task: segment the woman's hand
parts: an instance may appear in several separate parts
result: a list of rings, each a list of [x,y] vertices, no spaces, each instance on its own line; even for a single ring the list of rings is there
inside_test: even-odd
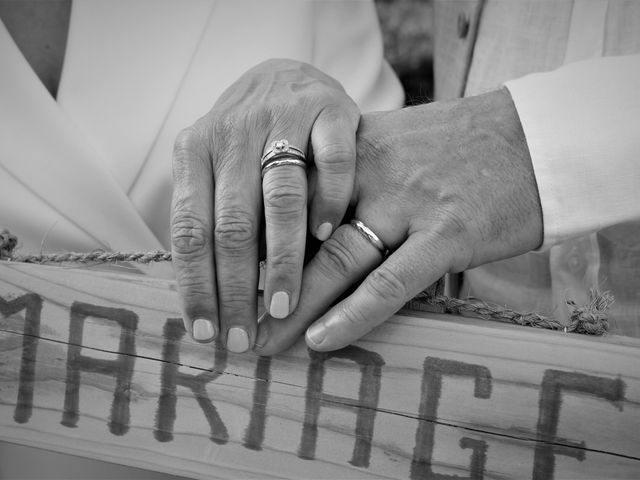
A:
[[[356,178],[354,191],[355,217],[369,227],[393,253],[385,259],[380,250],[351,225],[340,226],[305,268],[301,295],[297,310],[285,320],[275,321],[267,315],[261,323],[255,350],[260,355],[270,355],[289,347],[306,330],[306,342],[311,349],[322,351],[333,350],[350,344],[390,317],[415,295],[448,272],[458,272],[489,262],[523,253],[539,246],[542,240],[542,214],[531,161],[517,114],[507,91],[502,90],[456,101],[438,103],[391,112],[363,115],[358,132]],[[362,280],[354,292],[328,310],[331,304],[351,286]]]
[[[343,217],[352,194],[355,165],[355,135],[360,115],[357,107],[338,82],[308,64],[287,60],[271,60],[257,66],[246,73],[223,94],[209,113],[179,135],[174,150],[174,188],[171,231],[173,260],[186,330],[198,341],[207,342],[219,337],[229,350],[242,353],[252,347],[256,336],[259,245],[262,224],[266,236],[267,260],[264,296],[266,310],[275,318],[283,318],[296,308],[299,296],[307,229],[307,174],[299,165],[282,165],[269,169],[261,179],[261,158],[275,141],[285,139],[306,154],[315,187],[310,209],[309,228],[320,241],[328,238]]]

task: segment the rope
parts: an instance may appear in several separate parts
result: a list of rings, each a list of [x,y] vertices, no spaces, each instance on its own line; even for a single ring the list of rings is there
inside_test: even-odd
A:
[[[608,291],[601,293],[592,289],[590,293],[590,299],[588,305],[580,306],[568,299],[567,304],[570,310],[569,323],[565,324],[553,318],[532,312],[522,313],[509,308],[491,304],[474,298],[461,299],[421,292],[410,303],[416,302],[420,304],[438,307],[447,313],[468,314],[485,319],[492,319],[530,327],[592,335],[604,335],[609,329],[607,312],[614,301],[613,295]],[[134,262],[146,264],[154,262],[171,261],[171,252],[165,251],[135,252],[130,253],[95,251],[87,253],[64,252],[51,254],[23,255],[13,254],[18,242],[17,237],[3,229],[0,233],[0,260],[37,264],[70,262],[77,263],[105,263]]]
[[[146,264],[154,262],[158,262],[171,261],[171,252],[165,251],[133,252],[129,253],[117,252],[108,252],[97,250],[92,252],[86,253],[67,252],[51,254],[27,255],[15,255],[7,259],[16,262],[41,264],[50,263],[62,263],[66,262],[81,263],[85,264],[90,263],[105,263],[134,262]]]
[[[154,262],[158,262],[171,261],[171,252],[159,250],[158,251],[136,252],[125,253],[121,252],[106,252],[101,250],[97,250],[87,253],[67,252],[48,254],[33,254],[23,255],[13,254],[18,242],[16,237],[6,230],[0,231],[0,260],[7,260],[17,262],[38,264],[71,262],[76,263],[106,263],[133,262],[146,264]]]
[[[609,329],[608,317],[606,312],[614,301],[613,295],[608,291],[600,293],[592,289],[590,293],[590,300],[587,305],[580,307],[570,300],[566,301],[571,311],[568,325],[555,319],[533,312],[523,313],[515,311],[509,308],[491,304],[474,298],[462,299],[452,298],[442,295],[431,295],[423,292],[417,295],[412,301],[441,308],[447,313],[464,314],[470,314],[485,319],[491,319],[508,322],[519,325],[552,330],[593,335],[604,335]]]

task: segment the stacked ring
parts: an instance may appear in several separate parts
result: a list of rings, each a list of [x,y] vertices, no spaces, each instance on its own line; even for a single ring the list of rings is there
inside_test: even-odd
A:
[[[261,171],[263,178],[267,170],[280,166],[289,165],[299,166],[304,169],[307,169],[306,157],[304,153],[298,148],[290,145],[286,139],[273,141],[269,148],[263,156],[261,160]]]

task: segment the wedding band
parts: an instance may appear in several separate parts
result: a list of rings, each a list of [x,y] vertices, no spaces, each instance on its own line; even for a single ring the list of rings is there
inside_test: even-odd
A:
[[[298,158],[286,157],[284,158],[276,158],[264,163],[262,167],[262,177],[264,177],[267,171],[273,168],[280,166],[292,165],[300,167],[306,170],[307,166],[306,162]]]
[[[261,168],[264,170],[267,165],[270,161],[285,157],[297,159],[306,163],[306,156],[302,150],[289,144],[289,143],[285,138],[271,143],[270,147],[261,158]]]
[[[356,230],[374,246],[378,249],[383,256],[385,256],[388,254],[388,250],[378,236],[369,228],[360,221],[353,218],[350,223]]]

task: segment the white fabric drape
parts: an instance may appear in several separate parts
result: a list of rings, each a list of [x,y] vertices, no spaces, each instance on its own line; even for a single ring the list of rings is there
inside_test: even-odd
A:
[[[379,110],[400,107],[403,97],[399,82],[382,58],[382,43],[374,5],[368,1],[340,2],[284,0],[135,0],[84,0],[72,3],[68,42],[57,101],[51,98],[17,48],[4,26],[0,23],[0,133],[0,227],[9,229],[20,238],[22,252],[48,251],[89,251],[95,249],[139,250],[167,248],[171,187],[171,153],[176,134],[209,110],[223,90],[248,69],[267,58],[281,57],[310,62],[339,80],[363,110]]]

